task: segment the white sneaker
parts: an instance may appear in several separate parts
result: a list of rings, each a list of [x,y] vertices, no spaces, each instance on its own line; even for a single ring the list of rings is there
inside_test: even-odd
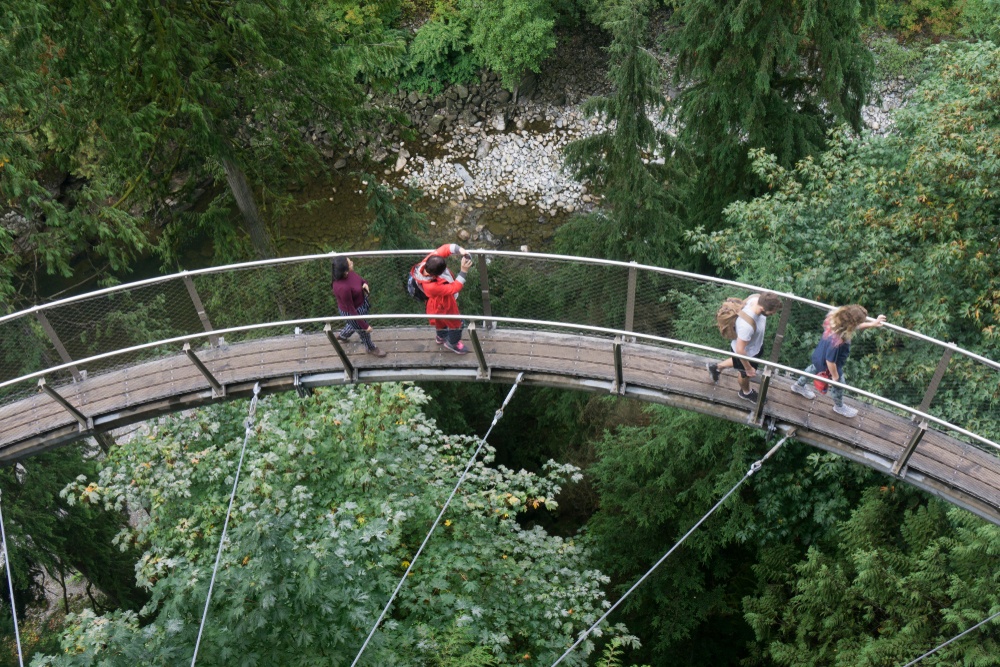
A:
[[[791,388],[792,392],[800,395],[808,399],[815,399],[816,393],[810,388],[806,385],[799,385],[798,383],[794,383]]]
[[[833,409],[836,413],[846,417],[851,418],[855,417],[858,413],[858,409],[844,405],[839,406],[834,406]]]

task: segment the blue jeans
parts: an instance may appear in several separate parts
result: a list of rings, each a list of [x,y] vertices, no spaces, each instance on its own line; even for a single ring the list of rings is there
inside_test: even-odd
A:
[[[829,385],[829,392],[835,405],[839,407],[843,405],[843,389],[834,385]],[[808,377],[803,376],[798,379],[797,384],[800,386],[804,386],[810,381]],[[803,370],[806,372],[816,374],[817,370],[818,370],[814,364],[811,364]],[[842,373],[838,381],[844,383],[846,383],[845,377]],[[823,370],[827,370],[825,367]]]

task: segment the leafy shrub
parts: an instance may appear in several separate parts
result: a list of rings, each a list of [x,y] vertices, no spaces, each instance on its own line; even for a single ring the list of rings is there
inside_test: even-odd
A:
[[[921,35],[938,41],[943,37],[958,34],[964,7],[969,0],[878,0],[878,22],[883,29],[898,33],[904,41]]]
[[[888,36],[881,36],[871,40],[870,47],[874,55],[878,79],[883,80],[900,76],[908,78],[913,78],[917,72],[918,66],[923,57],[921,49],[908,47],[899,43],[895,38]]]
[[[472,28],[471,42],[478,57],[492,70],[500,76],[505,87],[513,90],[527,70],[539,72],[539,64],[555,49],[556,41],[554,34],[555,16],[551,4],[545,0],[462,0],[462,10],[469,15]]]
[[[291,395],[269,397],[259,403],[251,438],[244,433],[245,403],[217,404],[195,415],[158,421],[132,446],[112,449],[98,473],[79,477],[62,492],[70,509],[147,507],[148,521],[122,529],[118,541],[143,551],[132,555],[137,582],[154,590],[143,619],[121,610],[98,616],[89,610],[67,618],[60,654],[36,659],[38,667],[178,664],[177,655],[190,655],[207,593],[209,575],[221,537],[222,517],[239,459],[244,461],[202,645],[204,665],[347,665],[397,581],[410,566],[417,547],[479,442],[475,437],[445,435],[420,411],[428,397],[419,389],[394,383],[318,391],[305,400]],[[551,536],[540,528],[523,528],[519,520],[532,509],[558,507],[556,498],[565,482],[581,478],[577,467],[550,462],[537,474],[492,465],[494,452],[487,443],[456,495],[429,548],[422,554],[366,656],[365,664],[451,667],[525,664],[520,656],[531,655],[534,664],[548,665],[604,611],[607,577],[590,566],[590,552],[577,541]],[[627,634],[624,626],[603,627],[606,642]],[[579,650],[583,657],[595,647],[590,642]]]
[[[344,39],[357,38],[379,38],[397,22],[402,12],[402,0],[340,0],[336,2],[329,2],[326,11],[331,28]]]
[[[479,65],[470,44],[471,33],[467,17],[450,3],[439,2],[431,19],[418,30],[408,49],[409,60],[403,82],[404,88],[430,91],[435,94],[440,93],[446,85],[468,81],[474,78]]]
[[[421,239],[427,230],[427,215],[414,209],[414,204],[422,194],[419,189],[403,190],[381,184],[375,176],[362,172],[359,177],[366,186],[367,208],[375,217],[368,230],[372,237],[378,239],[380,247],[384,249],[394,249],[420,247],[427,244]]]
[[[1000,45],[1000,0],[966,0],[962,16],[962,22],[961,35],[979,40],[989,40]]]

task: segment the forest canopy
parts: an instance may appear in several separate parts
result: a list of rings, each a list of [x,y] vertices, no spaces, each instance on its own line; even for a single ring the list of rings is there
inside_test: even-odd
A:
[[[0,23],[0,315],[57,297],[46,276],[111,282],[176,270],[187,251],[214,265],[291,253],[290,218],[328,200],[336,214],[322,224],[339,233],[351,206],[366,213],[360,240],[335,235],[320,251],[439,246],[465,231],[469,248],[510,242],[490,216],[517,216],[554,251],[689,270],[835,304],[857,303],[899,325],[1000,361],[1000,0],[160,0],[6,0]],[[397,584],[401,590],[359,664],[456,667],[550,665],[694,525],[770,446],[758,429],[668,407],[553,389],[522,387],[409,576],[403,574],[493,417],[506,386],[430,383],[362,385],[267,397],[246,433],[246,401],[226,402],[147,423],[106,452],[81,443],[0,469],[15,604],[34,667],[185,664],[193,653],[243,438],[248,448],[199,655],[203,665],[350,665]],[[876,667],[904,664],[1000,611],[1000,528],[889,475],[791,440],[562,664],[599,667],[653,665]],[[481,163],[530,179],[500,143],[544,146],[548,180],[577,197],[560,214],[499,194],[425,193],[406,164],[478,177]],[[894,337],[864,337],[848,361],[847,382],[868,391],[923,393],[939,361]],[[1000,383],[988,365],[953,364],[934,398],[935,414],[1000,442]],[[517,302],[516,285],[545,305],[622,312],[624,286],[587,274],[601,298],[580,304],[579,273],[501,272],[493,264],[494,299]],[[704,304],[673,292],[665,282],[647,286],[659,317],[690,341],[723,347]],[[1000,623],[993,622],[926,659],[923,664],[1000,667]],[[259,294],[295,290],[261,271],[253,291],[236,284],[207,302],[237,322],[256,320]],[[792,321],[781,354],[804,364],[821,332]],[[10,601],[2,602],[0,664],[17,664]],[[335,313],[327,272],[296,293]],[[13,338],[0,341],[5,359],[26,356]],[[153,302],[122,320],[138,328]],[[594,53],[574,71],[565,61]]]

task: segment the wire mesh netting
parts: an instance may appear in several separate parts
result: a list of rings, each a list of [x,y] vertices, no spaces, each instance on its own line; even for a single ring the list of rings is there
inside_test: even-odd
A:
[[[489,267],[489,288],[493,314],[502,317],[581,324],[620,330],[624,328],[627,292],[627,268],[619,266],[604,266],[576,263],[568,260],[537,259],[526,257],[505,257],[496,257]]]
[[[129,288],[46,308],[45,314],[71,359],[81,359],[196,332],[202,327],[190,296],[181,279],[173,279],[156,283]],[[84,370],[91,375],[112,370],[179,351],[179,346],[172,349],[155,347],[131,352],[89,362]]]
[[[715,327],[715,312],[726,297],[747,297],[753,290],[702,277],[622,264],[543,255],[484,252],[476,260],[459,297],[460,311],[467,320],[494,317],[529,320],[518,328],[540,329],[544,320],[568,324],[559,331],[576,331],[572,324],[604,328],[608,337],[627,329],[630,273],[634,273],[635,289],[631,331],[713,348],[717,351],[697,353],[723,358],[730,348]],[[298,324],[306,332],[321,331],[325,323],[339,315],[331,290],[331,256],[315,256],[262,265],[237,266],[186,275],[214,329],[244,329],[224,334],[228,344],[291,333],[291,325],[259,327],[253,325],[314,318],[315,322]],[[155,282],[119,288],[47,306],[40,310],[71,358],[76,360],[205,331],[184,275]],[[947,345],[885,327],[856,334],[844,378],[853,386],[915,410],[923,403]],[[1000,370],[957,351],[949,362],[927,410],[936,417],[994,440],[1000,439]],[[12,383],[12,379],[61,364],[62,359],[37,314],[29,313],[0,322],[0,384],[0,402],[7,403],[35,392],[35,381]],[[413,315],[402,320],[369,320],[374,328],[425,325],[424,305],[407,295],[405,279],[424,251],[396,253],[362,253],[353,256],[356,272],[370,283],[371,314]],[[789,315],[776,362],[800,370],[808,366],[831,307],[787,298]],[[181,344],[154,346],[89,362],[79,369],[91,376],[142,361],[180,352]],[[776,313],[769,321],[761,357],[770,360],[781,317]],[[73,380],[69,370],[45,374],[53,387]],[[448,259],[451,272],[458,272],[459,257]],[[209,344],[207,337],[193,341],[193,347]],[[881,404],[901,414],[909,413]]]
[[[60,365],[62,361],[54,346],[44,332],[40,323],[36,316],[29,314],[0,323],[0,382],[14,379],[41,369]],[[20,383],[16,385],[0,388],[0,402],[5,403],[22,398],[34,390],[34,386],[27,383]]]
[[[1000,442],[1000,370],[957,352],[952,357],[929,409],[929,413],[996,442]]]
[[[196,276],[193,280],[214,329],[245,327],[260,323],[329,316],[337,315],[330,291],[330,279],[329,261],[315,260],[240,269]],[[262,329],[226,334],[227,342],[237,342],[269,335]]]

